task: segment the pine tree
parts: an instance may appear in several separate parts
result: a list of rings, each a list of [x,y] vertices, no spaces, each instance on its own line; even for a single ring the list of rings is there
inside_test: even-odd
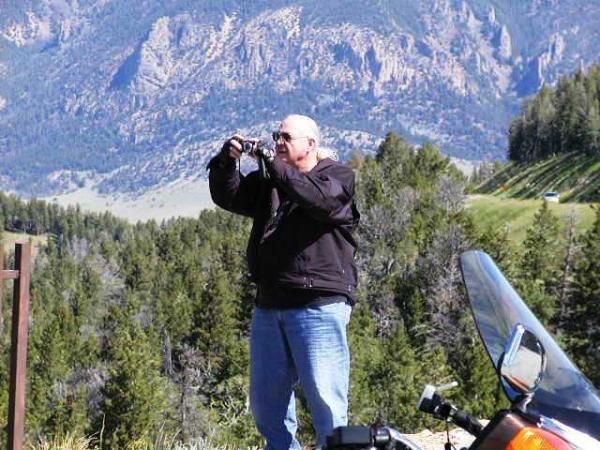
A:
[[[555,312],[556,301],[554,289],[556,285],[558,266],[558,242],[560,237],[559,228],[559,220],[550,210],[545,200],[535,216],[532,225],[526,230],[526,238],[523,244],[525,250],[521,261],[519,278],[516,283],[518,291],[542,323],[548,323]]]
[[[589,67],[587,76],[580,70],[571,77],[560,78],[554,90],[544,86],[535,97],[524,102],[519,116],[512,120],[509,129],[509,141],[508,156],[509,160],[519,162],[529,162],[559,153],[576,152],[598,155],[600,145],[600,103],[599,92],[600,66]]]
[[[584,130],[584,145],[586,153],[600,158],[600,99],[590,99],[591,105],[585,119]]]
[[[370,383],[371,389],[369,397],[376,407],[377,413],[377,418],[407,432],[415,431],[422,424],[422,419],[416,416],[414,407],[421,393],[419,384],[420,366],[415,353],[405,332],[404,327],[400,324],[392,335],[384,344],[382,350],[383,357],[373,364]],[[429,363],[436,364],[434,360]]]
[[[567,316],[568,300],[571,295],[573,280],[573,267],[576,257],[578,251],[578,247],[576,231],[576,225],[577,219],[573,209],[566,219],[566,227],[564,232],[565,242],[565,247],[560,266],[559,276],[556,288],[556,297],[558,310],[554,320],[557,326],[557,333],[559,338],[569,320]]]
[[[489,418],[499,409],[509,406],[504,396],[494,367],[482,344],[474,323],[471,316],[464,318],[461,325],[465,330],[463,339],[459,346],[454,350],[454,366],[459,382],[460,393],[456,398],[461,407],[476,417]]]
[[[415,151],[413,161],[415,162],[410,167],[411,170],[407,171],[406,177],[410,186],[421,191],[433,190],[441,176],[445,174],[449,174],[453,176],[458,176],[450,167],[450,160],[442,155],[438,147],[428,142]]]
[[[582,80],[582,75],[579,71],[572,79],[564,83],[565,89],[560,94],[558,99],[559,119],[560,145],[563,152],[569,152],[573,151],[580,152],[584,151],[583,144],[583,135],[585,116],[586,93],[584,84]]]
[[[105,443],[110,450],[122,449],[136,442],[140,445],[148,445],[163,424],[166,405],[167,384],[160,374],[160,358],[149,337],[139,324],[133,322],[128,326],[123,324],[118,327],[111,339],[109,378],[103,390],[104,399],[101,408],[103,416],[96,425],[96,432],[104,425]]]
[[[568,346],[573,357],[582,369],[595,385],[600,385],[600,376],[597,369],[600,365],[600,351],[597,344],[600,340],[600,207],[595,210],[596,217],[593,226],[581,238],[581,258],[577,261],[574,274],[573,292],[567,310],[568,323],[566,328],[568,333]]]
[[[415,384],[415,390],[420,394],[418,398],[427,384],[438,386],[457,380],[457,376],[448,361],[448,354],[441,346],[429,343],[421,347],[415,347],[414,351],[417,358],[419,372]],[[440,429],[443,427],[443,423],[428,414],[417,412],[412,419],[414,421],[413,432],[417,432],[425,428],[432,430]],[[444,392],[443,396],[453,401],[460,391],[455,390]]]
[[[387,170],[392,170],[395,168],[402,168],[403,164],[409,159],[412,149],[409,143],[401,136],[393,132],[388,132],[383,141],[378,148],[376,156],[376,160],[380,164]]]
[[[386,200],[386,190],[384,182],[384,177],[380,166],[374,158],[367,157],[357,175],[357,199],[362,208],[365,209],[377,204],[383,204]]]
[[[27,418],[30,428],[42,432],[49,432],[64,431],[68,422],[68,413],[65,409],[66,391],[65,381],[68,377],[69,371],[68,361],[70,349],[65,341],[63,334],[63,327],[66,321],[71,320],[65,307],[57,306],[49,312],[48,319],[39,321],[31,331],[31,338],[29,356],[30,396],[28,400]]]
[[[511,161],[522,162],[527,160],[524,147],[525,135],[524,125],[522,116],[518,116],[512,120],[509,127],[508,138],[509,142],[508,149],[508,159]]]
[[[372,395],[371,374],[374,367],[381,363],[383,357],[381,341],[376,336],[377,332],[375,322],[365,301],[359,301],[353,310],[352,317],[348,329],[348,339],[351,358],[349,405],[350,423],[359,424],[372,423],[377,417],[378,407]]]
[[[231,284],[229,274],[223,269],[219,267],[214,267],[210,275],[208,284],[202,295],[202,304],[194,315],[196,322],[198,336],[197,345],[203,355],[218,372],[227,371],[231,367],[241,363],[235,356],[239,349],[238,338],[238,332],[237,311],[240,299],[235,289]]]
[[[537,147],[535,152],[538,156],[538,158],[552,156],[557,152],[557,146],[555,145],[556,137],[556,110],[553,99],[554,95],[550,88],[544,86],[537,95],[535,103],[536,107],[536,141]]]
[[[509,230],[506,226],[502,228],[490,226],[482,230],[478,230],[479,234],[474,237],[473,246],[486,252],[500,269],[508,279],[512,279],[515,270],[514,263],[515,252],[512,243],[509,238]]]

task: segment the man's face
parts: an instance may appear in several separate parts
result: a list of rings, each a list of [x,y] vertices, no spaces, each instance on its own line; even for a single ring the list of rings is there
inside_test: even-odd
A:
[[[287,118],[281,123],[279,129],[279,139],[276,140],[275,147],[278,157],[283,161],[299,170],[304,171],[310,170],[316,163],[315,143],[313,139],[307,137],[307,131],[303,128],[303,124],[291,118]]]

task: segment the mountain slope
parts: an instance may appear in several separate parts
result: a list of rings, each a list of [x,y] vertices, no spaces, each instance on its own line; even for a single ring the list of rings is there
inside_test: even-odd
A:
[[[101,192],[140,192],[182,178],[204,177],[207,158],[232,131],[265,137],[283,115],[297,111],[314,115],[323,126],[324,141],[346,155],[353,150],[373,151],[382,135],[396,129],[414,141],[433,140],[448,154],[476,159],[498,157],[504,154],[506,127],[522,96],[535,92],[543,82],[553,82],[558,76],[597,60],[600,52],[598,1],[469,1],[429,0],[421,2],[375,0],[359,1],[191,1],[27,0],[7,5],[0,18],[0,174],[0,188],[35,196],[66,191],[93,179]]]
[[[510,163],[499,172],[476,189],[477,193],[520,199],[539,199],[545,191],[554,191],[560,194],[561,202],[600,202],[600,163],[598,159],[581,154],[569,153],[529,164]]]

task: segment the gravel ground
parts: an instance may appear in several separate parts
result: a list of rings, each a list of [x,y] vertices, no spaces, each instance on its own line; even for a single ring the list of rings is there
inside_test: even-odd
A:
[[[444,450],[444,444],[446,443],[447,437],[446,432],[433,433],[427,429],[417,434],[407,434],[408,438],[424,450]],[[450,430],[450,439],[455,448],[459,450],[464,447],[468,447],[473,442],[475,438],[465,431],[459,428]]]

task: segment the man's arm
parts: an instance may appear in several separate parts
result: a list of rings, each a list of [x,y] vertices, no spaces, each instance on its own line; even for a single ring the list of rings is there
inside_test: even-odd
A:
[[[258,174],[254,172],[246,176],[241,175],[237,169],[236,163],[240,156],[239,150],[234,144],[240,144],[232,139],[225,143],[220,153],[211,160],[208,165],[209,173],[209,186],[212,200],[219,206],[231,212],[251,217],[253,217],[255,212],[257,199],[259,192],[259,181]]]
[[[355,220],[352,208],[354,192],[354,174],[351,168],[336,163],[323,172],[314,171],[307,173],[301,172],[276,158],[268,166],[271,179],[282,189],[286,192],[289,197],[316,219],[320,221],[339,224],[351,222]]]

